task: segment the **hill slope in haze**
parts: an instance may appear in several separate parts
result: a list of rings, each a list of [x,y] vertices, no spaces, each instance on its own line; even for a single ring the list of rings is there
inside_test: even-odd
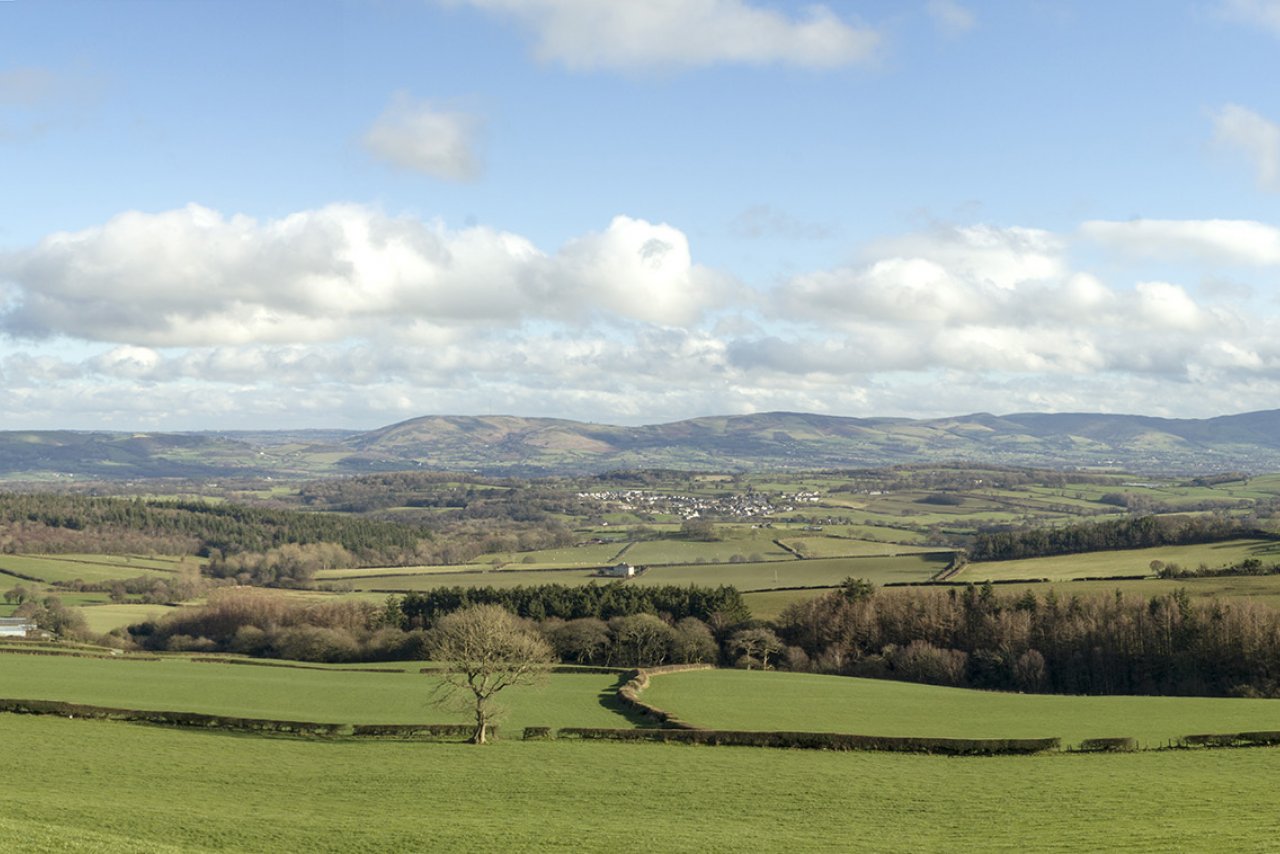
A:
[[[417,469],[472,471],[523,476],[586,473],[633,468],[666,468],[720,470],[851,468],[922,462],[958,461],[1061,468],[1096,467],[1167,473],[1280,471],[1280,409],[1198,420],[1084,413],[991,415],[987,413],[936,419],[858,418],[783,412],[707,417],[656,425],[627,427],[555,419],[508,416],[426,416],[370,431],[278,431],[148,434],[59,431],[0,432],[0,477],[11,479],[273,476],[296,477]]]

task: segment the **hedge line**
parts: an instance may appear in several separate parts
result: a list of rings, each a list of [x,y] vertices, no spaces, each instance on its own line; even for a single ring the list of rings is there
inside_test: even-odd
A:
[[[1087,752],[1132,751],[1137,749],[1137,740],[1130,737],[1120,737],[1118,738],[1092,738],[1083,740],[1076,749],[1078,751]]]
[[[708,664],[678,664],[625,671],[626,681],[618,690],[616,696],[620,703],[657,722],[667,729],[700,730],[697,726],[683,721],[674,714],[639,700],[639,693],[648,687],[650,676],[682,671],[714,669]]]
[[[1179,741],[1180,746],[1216,747],[1235,747],[1280,745],[1280,731],[1256,731],[1251,732],[1220,734],[1195,734],[1182,737]]]
[[[607,740],[671,742],[693,744],[782,748],[908,752],[953,755],[996,755],[1029,754],[1060,749],[1060,738],[1022,739],[968,739],[878,736],[815,732],[786,732],[674,729],[561,728],[557,732],[557,738],[603,739]]]
[[[421,738],[425,736],[432,738],[455,738],[468,739],[474,734],[475,726],[471,724],[379,724],[375,725],[352,725],[352,735],[361,737]],[[496,737],[498,730],[497,725],[490,725],[488,731]]]
[[[161,661],[161,657],[135,654],[126,655],[122,654],[98,653],[50,649],[22,649],[6,646],[0,646],[0,654],[74,657],[104,660],[145,661]]]
[[[148,723],[152,724],[225,731],[317,737],[345,736],[382,738],[466,738],[472,735],[474,727],[466,724],[444,724],[368,725],[248,718],[187,712],[123,709],[57,701],[10,699],[0,699],[0,712]]]
[[[193,657],[188,660],[195,662],[240,665],[326,671],[355,672],[404,673],[405,671],[393,668],[357,667],[349,667],[337,668],[311,664],[306,664],[238,658],[220,657]]]

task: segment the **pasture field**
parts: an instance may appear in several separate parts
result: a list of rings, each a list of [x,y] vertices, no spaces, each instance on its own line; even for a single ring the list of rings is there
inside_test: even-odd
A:
[[[1166,595],[1182,588],[1193,598],[1232,598],[1247,599],[1274,607],[1280,607],[1280,575],[1265,576],[1232,576],[1178,579],[1161,579],[1157,578],[1015,583],[997,585],[996,592],[1002,596],[1017,596],[1028,590],[1043,598],[1052,590],[1064,600],[1072,597],[1112,596],[1118,591],[1127,596],[1148,597]],[[834,588],[790,590],[765,590],[744,592],[744,599],[757,619],[776,619],[789,603],[810,599]],[[950,586],[939,585],[935,587],[883,588],[876,594],[882,596],[909,595],[918,590],[948,590]]]
[[[800,550],[810,557],[883,556],[936,551],[937,547],[871,541],[800,532],[781,537],[778,541],[791,548]]]
[[[958,689],[889,681],[799,673],[716,670],[666,674],[653,678],[642,699],[699,726],[722,729],[823,731],[878,735],[973,738],[1018,738],[1061,737],[1065,747],[1087,738],[1134,737],[1142,747],[1159,747],[1181,736],[1198,733],[1280,730],[1280,700],[1166,697],[1034,695]]]
[[[1119,575],[1155,575],[1149,566],[1153,560],[1179,564],[1183,569],[1194,570],[1202,564],[1210,568],[1226,567],[1249,558],[1257,558],[1265,563],[1280,562],[1280,542],[1272,540],[1236,540],[1227,542],[1180,546],[1166,546],[1144,549],[1094,552],[1016,560],[971,563],[950,580],[980,583],[985,580],[1034,579],[1064,580]]]
[[[1125,596],[1148,597],[1166,595],[1178,590],[1185,590],[1193,598],[1247,599],[1273,607],[1280,607],[1280,575],[1265,576],[1239,576],[1175,579],[1157,579],[1159,578],[1015,583],[997,585],[995,591],[1002,596],[1017,596],[1028,590],[1043,598],[1051,589],[1063,600],[1071,597],[1112,596],[1118,591]],[[880,591],[879,595],[894,595],[899,591],[892,588]],[[822,591],[807,591],[816,594]]]
[[[823,558],[755,563],[654,567],[631,583],[644,584],[669,584],[732,585],[743,591],[766,590],[782,587],[824,587],[837,585],[847,577],[864,578],[878,585],[893,581],[924,581],[947,565],[951,553],[878,557]]]
[[[1257,851],[1271,849],[1280,831],[1280,748],[1125,754],[961,759],[910,755],[552,741],[471,745],[260,738],[93,721],[0,715],[0,736],[8,750],[7,771],[23,784],[0,788],[0,834],[26,852],[381,851],[833,851],[1059,851],[1102,850]]]
[[[291,667],[223,664],[168,657],[158,661],[23,655],[0,652],[0,697],[19,699],[45,699],[121,708],[197,712],[232,716],[342,723],[431,723],[468,722],[468,714],[431,704],[431,692],[439,679],[416,672],[414,667],[398,672],[367,672],[339,667]],[[614,674],[554,673],[544,688],[513,688],[499,695],[499,703],[510,708],[510,716],[499,725],[518,734],[524,726],[628,726],[613,699],[617,678]],[[383,669],[379,663],[359,666]],[[404,668],[404,664],[390,664],[385,668]]]
[[[84,615],[89,630],[96,634],[105,634],[116,628],[122,627],[159,617],[174,610],[171,606],[152,604],[119,604],[111,603],[82,607],[80,612]],[[64,597],[63,602],[69,601]]]
[[[474,564],[387,566],[358,568],[322,569],[316,571],[313,579],[317,582],[346,581],[356,582],[362,579],[373,577],[387,577],[397,575],[421,575],[458,573],[465,572],[487,572],[492,570],[491,566]]]
[[[755,619],[766,620],[773,620],[778,618],[786,606],[794,602],[807,600],[823,594],[834,588],[808,588],[792,590],[772,590],[750,591],[742,594],[743,598]]]
[[[517,564],[516,568],[480,570],[468,567],[455,571],[412,573],[399,568],[381,570],[384,574],[369,574],[350,578],[344,577],[339,581],[350,583],[356,590],[371,591],[393,591],[397,593],[434,589],[440,587],[491,587],[499,588],[548,584],[578,585],[592,583],[606,583],[609,579],[594,575],[592,571],[586,568],[552,570],[522,569]]]
[[[158,578],[169,578],[178,567],[177,562],[124,556],[78,555],[2,555],[0,559],[0,570],[7,570],[39,579],[44,582],[83,580],[87,582],[109,581],[146,575]],[[21,583],[21,579],[14,579],[14,584]]]
[[[472,564],[491,564],[497,562],[515,567],[538,568],[567,567],[599,567],[611,563],[626,543],[608,543],[606,544],[587,544],[565,548],[518,552],[489,553],[475,558]]]
[[[661,565],[693,563],[700,560],[708,562],[725,563],[735,556],[744,557],[758,554],[757,560],[791,560],[793,556],[772,542],[772,536],[765,530],[756,529],[745,535],[728,535],[722,541],[702,542],[679,540],[661,540],[636,542],[624,554],[622,559],[637,565]],[[716,526],[724,530],[729,526]]]
[[[879,584],[894,581],[925,581],[949,563],[951,553],[923,552],[883,557],[872,555],[798,560],[794,558],[757,562],[725,563],[699,563],[653,566],[629,583],[646,585],[665,584],[733,585],[744,591],[773,589],[780,587],[820,587],[837,585],[848,576],[865,578]],[[323,580],[350,584],[357,590],[400,591],[423,590],[453,586],[491,586],[500,588],[520,585],[609,583],[611,579],[596,576],[586,568],[545,570],[515,564],[499,570],[464,567],[441,571],[436,567],[423,572],[410,568],[386,568],[375,570],[337,570],[321,573]],[[632,554],[628,551],[622,559],[633,562]]]

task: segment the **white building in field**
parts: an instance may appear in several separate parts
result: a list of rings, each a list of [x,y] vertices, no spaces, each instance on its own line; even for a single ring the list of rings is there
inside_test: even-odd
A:
[[[25,638],[31,632],[35,631],[35,624],[26,618],[0,618],[0,637],[16,637]]]
[[[608,567],[602,568],[599,574],[606,577],[623,578],[630,578],[636,576],[636,568],[624,562]]]

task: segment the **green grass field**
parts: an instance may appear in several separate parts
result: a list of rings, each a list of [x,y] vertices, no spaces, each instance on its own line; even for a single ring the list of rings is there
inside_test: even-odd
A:
[[[23,699],[46,699],[122,708],[197,712],[247,717],[345,723],[430,723],[467,721],[467,714],[432,705],[429,696],[438,679],[415,672],[375,673],[342,669],[308,669],[195,662],[184,658],[167,658],[161,661],[102,660],[57,656],[34,656],[0,653],[0,697]],[[510,707],[510,716],[500,724],[517,732],[525,726],[628,726],[611,699],[617,677],[607,674],[553,674],[544,689],[513,688],[499,696],[499,702]]]
[[[840,537],[826,536],[820,533],[810,534],[800,532],[782,537],[780,542],[811,557],[886,556],[914,553],[923,553],[936,550],[927,546],[878,542]]]
[[[1266,576],[1246,576],[1175,579],[1131,579],[1103,581],[1070,581],[1021,584],[1001,584],[996,587],[996,592],[1003,596],[1017,596],[1028,589],[1042,597],[1053,589],[1059,597],[1113,595],[1117,590],[1126,595],[1148,597],[1168,594],[1184,588],[1193,598],[1245,598],[1280,608],[1280,575]],[[890,595],[898,591],[886,588],[882,593]]]
[[[725,729],[826,731],[876,735],[986,738],[1061,737],[1066,745],[1096,737],[1135,737],[1145,747],[1158,747],[1181,736],[1195,733],[1280,730],[1280,700],[1201,698],[1028,695],[956,689],[877,680],[810,674],[729,670],[669,674],[654,678],[644,695],[645,701],[700,726]]]
[[[806,560],[791,559],[759,562],[694,564],[652,567],[630,583],[641,584],[712,585],[733,585],[744,591],[789,587],[815,587],[835,585],[848,576],[866,578],[878,584],[894,581],[923,581],[944,567],[950,558],[950,553],[922,553],[883,557],[818,558]],[[397,568],[356,572],[348,570],[327,572],[326,580],[351,584],[357,590],[412,591],[447,586],[482,586],[505,587],[556,583],[570,585],[610,582],[586,569],[541,570],[514,564],[500,570],[416,571],[412,568]],[[629,552],[623,559],[631,560]]]
[[[1185,590],[1194,598],[1245,598],[1280,608],[1280,575],[1264,576],[1234,576],[1176,579],[1126,579],[1091,581],[1067,581],[999,584],[996,588],[997,595],[1013,598],[1029,590],[1041,598],[1052,591],[1065,600],[1071,597],[1113,596],[1117,590],[1127,596],[1151,597],[1170,594],[1176,590]],[[743,593],[744,599],[757,619],[776,619],[787,605],[823,594],[826,589],[800,589],[796,590],[763,590]],[[882,588],[877,595],[913,595],[919,588]],[[944,586],[939,587],[929,589],[946,590]]]
[[[107,581],[146,575],[167,579],[178,566],[177,562],[143,558],[90,555],[61,555],[51,556],[5,555],[0,557],[0,570],[8,570],[46,582],[82,580],[89,582]],[[21,584],[23,580],[9,576],[14,584]]]
[[[1272,849],[1280,832],[1280,749],[961,759],[907,755],[570,742],[503,742],[488,746],[259,738],[92,721],[0,715],[7,771],[15,784],[0,787],[0,833],[12,849],[26,852],[385,851],[762,851],[1259,851]]]
[[[792,559],[792,555],[777,546],[765,532],[757,532],[759,536],[734,538],[713,542],[694,542],[675,540],[662,540],[637,542],[624,553],[623,559],[630,563],[638,565],[658,565],[692,563],[700,559],[709,562],[727,562],[735,555],[743,557],[757,555],[763,560],[782,559]]]
[[[847,577],[865,578],[877,584],[893,581],[924,581],[944,567],[951,555],[920,554],[886,557],[823,558],[777,562],[659,567],[652,568],[634,582],[644,584],[672,584],[733,585],[744,591],[763,590],[781,587],[811,587],[834,586]]]
[[[105,634],[116,628],[130,625],[161,616],[174,610],[171,606],[148,604],[116,604],[112,603],[82,607],[81,611],[85,617],[89,630],[96,634]]]
[[[1019,560],[971,563],[951,580],[980,582],[984,580],[1045,578],[1055,580],[1116,575],[1153,575],[1150,565],[1153,560],[1178,564],[1185,569],[1194,570],[1202,563],[1211,568],[1228,566],[1249,558],[1257,558],[1265,562],[1280,562],[1280,542],[1268,540],[1236,540],[1229,542],[1183,546],[1172,546],[1133,550],[1107,551]]]

